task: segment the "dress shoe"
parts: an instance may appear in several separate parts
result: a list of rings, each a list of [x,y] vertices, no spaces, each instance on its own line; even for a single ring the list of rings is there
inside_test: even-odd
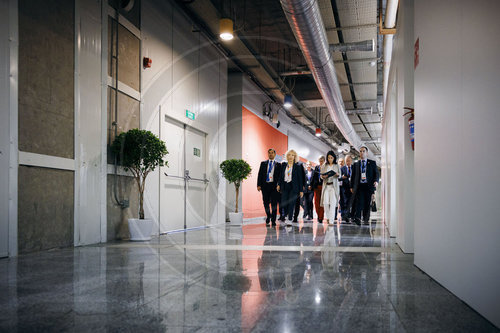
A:
[[[266,219],[266,224],[269,224],[271,220],[270,216],[269,218],[268,216]]]
[[[356,218],[352,221],[357,225],[360,226],[361,224],[361,220]]]

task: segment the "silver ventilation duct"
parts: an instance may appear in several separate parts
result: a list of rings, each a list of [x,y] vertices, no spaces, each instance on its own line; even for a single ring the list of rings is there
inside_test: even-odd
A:
[[[345,112],[345,108],[343,102],[329,45],[318,5],[315,0],[281,0],[281,4],[291,28],[300,47],[318,88],[325,103],[334,122],[344,137],[355,149],[359,149],[362,144],[361,139],[355,131],[350,121]]]

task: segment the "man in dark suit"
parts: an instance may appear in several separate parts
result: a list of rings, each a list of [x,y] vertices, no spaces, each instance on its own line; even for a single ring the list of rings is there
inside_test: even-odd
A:
[[[262,192],[263,202],[266,213],[266,224],[272,223],[273,227],[276,224],[277,206],[279,198],[279,194],[276,189],[281,175],[281,164],[275,161],[276,151],[271,147],[268,151],[268,160],[261,162],[258,174],[257,185],[257,190]],[[270,209],[270,204],[271,206],[271,212]]]
[[[367,152],[368,150],[366,146],[361,146],[360,151],[360,160],[354,164],[353,169],[351,187],[352,193],[351,204],[352,206],[353,199],[357,204],[353,207],[354,217],[354,222],[359,225],[361,221],[361,213],[363,213],[363,220],[365,224],[368,224],[370,216],[370,204],[377,185],[378,185],[379,175],[376,162],[367,158]]]
[[[351,190],[352,163],[352,158],[349,154],[345,158],[345,165],[341,169],[341,178],[338,180],[342,182],[340,186],[341,200],[342,220],[348,223],[351,218],[352,218],[350,209],[349,208],[349,204],[352,195]]]

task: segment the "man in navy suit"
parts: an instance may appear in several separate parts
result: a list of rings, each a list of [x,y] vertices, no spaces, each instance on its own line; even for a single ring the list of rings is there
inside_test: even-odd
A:
[[[361,212],[363,215],[363,220],[365,224],[368,224],[370,216],[370,204],[377,185],[378,185],[379,175],[376,163],[374,160],[367,159],[367,147],[363,145],[360,149],[360,160],[354,164],[353,169],[351,187],[352,196],[350,206],[352,206],[353,201],[356,202],[355,207],[353,207],[354,218],[354,222],[359,225],[361,221]]]
[[[345,158],[345,165],[341,169],[341,178],[338,180],[342,182],[340,186],[341,200],[340,204],[342,213],[342,220],[348,223],[351,216],[351,212],[349,208],[349,204],[352,195],[351,190],[352,165],[352,158],[349,154]]]
[[[268,151],[268,158],[270,159],[261,162],[258,174],[257,185],[257,190],[262,192],[263,202],[266,213],[266,224],[270,223],[274,226],[276,222],[277,210],[277,206],[280,195],[276,189],[281,175],[281,164],[275,160],[276,152],[272,147]]]

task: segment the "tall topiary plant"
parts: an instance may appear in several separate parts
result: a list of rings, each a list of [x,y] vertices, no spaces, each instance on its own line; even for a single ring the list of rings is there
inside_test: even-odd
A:
[[[239,189],[242,181],[248,177],[251,173],[251,167],[247,162],[242,159],[232,159],[224,161],[220,164],[220,168],[223,176],[229,183],[234,183],[236,191],[236,206],[235,213],[238,213],[238,209]]]
[[[159,166],[168,166],[168,162],[163,160],[164,156],[168,154],[168,152],[164,142],[162,141],[150,131],[137,129],[133,129],[122,133],[116,137],[111,147],[112,152],[117,156],[120,164],[124,167],[126,171],[131,171],[137,183],[139,190],[139,219],[144,219],[144,207],[143,209],[145,181],[149,173]]]

